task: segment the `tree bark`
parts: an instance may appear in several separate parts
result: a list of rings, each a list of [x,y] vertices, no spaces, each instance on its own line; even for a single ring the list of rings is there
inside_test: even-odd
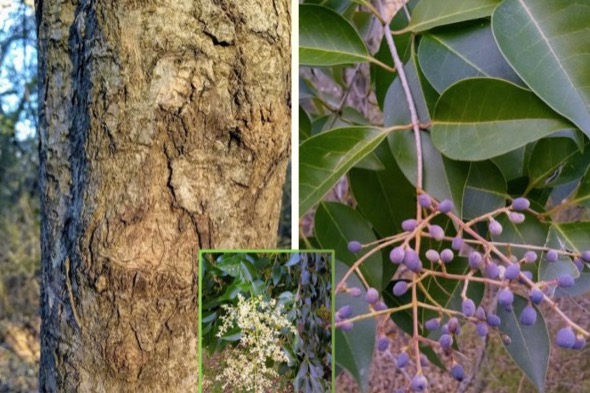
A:
[[[42,392],[196,392],[198,373],[197,250],[207,248],[266,248],[275,246],[282,188],[290,147],[290,2],[286,0],[38,0],[40,92],[40,141],[42,205],[42,346],[40,384]]]

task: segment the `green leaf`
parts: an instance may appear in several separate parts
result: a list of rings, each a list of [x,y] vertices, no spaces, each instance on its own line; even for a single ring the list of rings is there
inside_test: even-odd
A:
[[[558,241],[561,248],[576,252],[582,252],[586,250],[590,250],[590,239],[587,234],[590,233],[590,222],[571,222],[569,223],[553,223],[551,229]],[[556,297],[579,296],[590,292],[590,273],[586,270],[580,273],[576,269],[575,273],[570,272],[576,279],[573,287],[567,288],[556,288],[555,293]]]
[[[527,376],[536,387],[540,393],[545,392],[545,380],[547,371],[550,346],[550,339],[544,319],[541,313],[537,309],[537,318],[536,323],[532,326],[524,326],[519,323],[519,316],[523,309],[529,302],[520,296],[515,295],[513,306],[511,311],[506,311],[500,306],[496,312],[501,319],[499,330],[510,338],[510,344],[503,343],[506,349],[516,364]]]
[[[451,1],[431,0],[421,0],[415,8],[408,28],[415,33],[431,29],[435,27],[469,20],[482,18],[491,15],[496,6],[502,0],[455,0]]]
[[[375,171],[353,168],[349,173],[350,185],[358,208],[370,222],[381,237],[390,236],[401,231],[401,222],[408,218],[408,213],[414,211],[416,200],[415,188],[407,180],[395,161],[386,142],[383,142],[374,152],[384,166],[384,170]]]
[[[301,4],[299,8],[299,55],[300,65],[317,66],[329,66],[369,61],[373,61],[363,41],[350,22],[334,11],[328,8],[316,5]]]
[[[581,180],[574,196],[571,202],[574,205],[582,205],[590,208],[590,167],[587,167],[586,171],[583,176]]]
[[[505,206],[507,184],[502,174],[495,164],[490,161],[474,162],[470,166],[463,199],[463,219],[471,219],[499,208]]]
[[[486,21],[479,21],[459,28],[454,26],[448,29],[440,30],[435,33],[425,35],[420,42],[418,57],[422,71],[435,89],[440,93],[457,81],[471,77],[495,77],[525,86],[503,57],[498,48],[492,34],[490,23]]]
[[[526,153],[526,146],[511,151],[499,156],[492,158],[491,160],[501,171],[506,181],[510,181],[521,177],[525,175],[526,164],[528,156]]]
[[[300,216],[304,215],[308,210],[320,201],[323,196],[327,193],[346,172],[362,159],[374,150],[386,136],[388,131],[383,129],[368,127],[350,127],[323,132],[308,139],[300,145]]]
[[[339,260],[351,267],[365,252],[354,253],[350,253],[347,248],[348,242],[354,240],[364,243],[372,242],[377,240],[367,221],[355,210],[343,204],[327,202],[321,202],[316,212],[314,223],[314,229],[318,243],[324,249],[334,249]],[[360,271],[371,286],[379,290],[389,281],[390,277],[383,277],[383,259],[381,253],[375,253],[366,260],[360,267]]]
[[[590,19],[590,6],[585,2],[574,1],[566,2],[555,0],[538,1],[534,0],[506,0],[495,11],[492,18],[492,28],[500,49],[507,60],[532,90],[556,111],[576,124],[585,134],[590,136],[590,75],[587,70],[590,59],[590,31],[587,24]]]
[[[312,129],[311,121],[309,116],[303,108],[299,105],[299,138],[300,144],[311,136],[311,127]]]
[[[335,361],[337,365],[347,370],[353,377],[359,385],[362,392],[368,392],[369,374],[369,370],[372,358],[375,341],[375,318],[370,318],[356,322],[350,332],[344,332],[339,329],[335,329]],[[361,288],[363,292],[359,298],[354,298],[349,295],[340,293],[336,293],[336,309],[348,304],[353,308],[353,315],[359,315],[369,312],[367,304],[364,300],[364,288],[357,276],[351,275],[347,281],[347,286]],[[336,282],[340,281],[342,277],[346,274],[348,267],[339,261],[335,261],[335,268]]]
[[[475,161],[492,158],[518,148],[560,130],[573,129],[572,125],[556,114],[531,92],[503,80],[484,78],[474,78],[458,82],[445,91],[438,101],[433,118],[432,141],[441,153],[453,159]]]
[[[547,184],[556,185],[554,182],[549,183],[558,172],[557,171],[567,162],[580,153],[576,144],[571,138],[543,138],[536,143],[532,153],[528,164],[529,184],[528,189],[545,187]]]
[[[448,199],[454,201],[454,210],[456,214],[460,215],[462,211],[463,195],[469,167],[467,163],[454,161],[442,156],[433,145],[427,132],[421,132],[422,156],[428,159],[423,159],[423,189],[439,200]],[[412,132],[393,132],[388,139],[391,150],[400,168],[410,182],[415,185],[417,177],[416,166],[417,161],[415,140]]]

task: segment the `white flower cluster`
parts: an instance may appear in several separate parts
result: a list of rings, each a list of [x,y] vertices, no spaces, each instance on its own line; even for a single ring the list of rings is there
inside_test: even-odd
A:
[[[255,393],[264,393],[273,387],[273,381],[278,375],[274,369],[267,366],[267,361],[272,360],[276,362],[288,362],[287,356],[281,351],[280,342],[281,330],[288,328],[293,334],[297,333],[295,327],[282,315],[283,309],[281,304],[277,306],[274,298],[268,301],[259,296],[246,299],[239,293],[237,306],[229,305],[221,306],[227,313],[221,317],[222,323],[216,336],[221,337],[236,324],[241,330],[241,336],[239,346],[229,351],[225,369],[215,380],[224,382],[223,388],[225,389],[229,386]]]

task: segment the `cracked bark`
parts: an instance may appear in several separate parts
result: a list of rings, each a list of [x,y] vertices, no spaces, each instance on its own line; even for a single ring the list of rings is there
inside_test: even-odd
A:
[[[40,380],[41,392],[195,392],[197,388],[197,263],[199,248],[265,248],[274,246],[286,165],[289,154],[290,24],[290,1],[246,0],[104,0],[46,0],[38,3],[40,93],[43,285],[42,298],[42,350]]]

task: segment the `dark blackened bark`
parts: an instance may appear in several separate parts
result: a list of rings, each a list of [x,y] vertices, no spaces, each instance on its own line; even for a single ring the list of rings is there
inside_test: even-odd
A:
[[[197,386],[197,255],[199,248],[258,248],[274,246],[286,162],[289,152],[290,25],[289,0],[182,0],[72,1],[44,0],[38,13],[40,42],[42,231],[43,270],[41,391],[48,392],[62,391],[101,392],[193,392]]]

